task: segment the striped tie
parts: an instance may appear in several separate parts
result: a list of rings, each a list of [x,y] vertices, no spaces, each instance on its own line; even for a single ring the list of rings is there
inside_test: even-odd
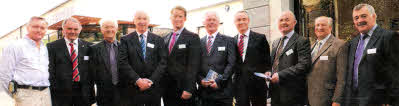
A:
[[[213,36],[211,35],[208,37],[207,50],[208,55],[209,55],[212,47],[212,40]]]
[[[244,47],[244,39],[245,35],[240,35],[240,40],[238,44],[239,53],[241,57],[243,57]]]
[[[71,60],[73,67],[72,66],[73,70],[73,75],[72,79],[74,82],[78,82],[80,81],[80,77],[78,67],[78,60],[77,56],[76,51],[74,48],[74,44],[73,43],[69,43],[70,47],[71,47],[70,49],[71,57],[70,55],[71,59]]]
[[[140,36],[140,44],[142,49],[143,59],[147,58],[146,57],[146,53],[145,55],[146,51],[146,45],[145,41],[144,36],[142,33]]]
[[[176,37],[177,34],[175,33],[172,34],[172,39],[170,40],[169,49],[169,54],[170,54],[175,43]]]

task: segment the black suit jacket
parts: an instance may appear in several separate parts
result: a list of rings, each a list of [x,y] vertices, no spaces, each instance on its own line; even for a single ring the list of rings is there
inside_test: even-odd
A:
[[[72,63],[70,59],[70,55],[64,39],[60,39],[53,42],[47,44],[49,55],[49,62],[50,60],[49,69],[50,76],[49,78],[51,85],[51,93],[53,101],[53,105],[59,105],[56,101],[63,101],[72,99],[72,71]],[[90,61],[89,52],[89,47],[91,43],[78,39],[78,62],[79,66],[78,67],[80,75],[80,82],[84,101],[91,104],[95,102],[94,97],[94,93],[93,82],[90,77],[89,72],[89,59]]]
[[[389,93],[388,89],[391,85],[392,81],[391,77],[398,77],[390,75],[392,71],[399,70],[394,68],[391,64],[394,58],[391,57],[393,54],[390,48],[391,48],[390,42],[394,33],[391,31],[385,30],[378,26],[377,26],[369,40],[364,50],[362,58],[359,65],[358,72],[358,88],[357,90],[359,98],[355,97],[350,97],[353,99],[359,99],[360,102],[366,104],[385,103],[389,102]],[[348,98],[353,90],[353,82],[352,80],[354,67],[355,55],[358,43],[360,38],[360,34],[349,41],[348,67],[347,74],[346,83],[347,81],[346,92]],[[373,48],[375,51],[375,53],[372,52]]]
[[[139,37],[135,31],[121,38],[121,43],[119,51],[120,60],[119,64],[119,68],[121,79],[122,84],[134,85],[137,87],[134,89],[129,89],[137,93],[139,88],[134,83],[140,78],[147,78],[154,82],[151,88],[159,86],[160,79],[166,68],[166,60],[167,52],[165,47],[163,43],[163,39],[159,36],[154,34],[155,33],[148,32],[147,36],[147,40],[146,55],[145,59],[143,58],[142,49],[140,43]]]
[[[278,46],[281,40],[279,38],[273,42],[273,48],[271,53],[272,61],[273,62],[276,56],[280,56],[278,62],[279,60],[278,69],[280,70],[273,70],[273,72],[277,72],[279,76],[279,80],[278,84],[271,84],[271,90],[272,104],[275,103],[299,104],[303,104],[305,100],[306,96],[306,76],[310,68],[311,62],[311,52],[310,43],[308,39],[302,36],[300,36],[295,32],[288,41],[286,45],[280,55],[276,54]]]
[[[183,30],[175,43],[171,52],[168,56],[167,61],[167,69],[166,73],[165,78],[169,79],[173,79],[178,82],[175,82],[178,86],[179,89],[193,93],[196,89],[196,77],[198,70],[199,72],[200,64],[200,40],[198,35],[189,31],[185,29],[183,29]],[[171,33],[164,38],[165,47],[168,48],[170,39],[171,39],[172,34]]]
[[[106,48],[106,43],[107,42],[103,41],[91,46],[90,48],[91,53],[90,58],[91,56],[90,73],[91,77],[96,85],[97,87],[97,93],[96,97],[97,101],[97,104],[102,104],[106,102],[106,101],[110,101],[111,104],[112,102],[111,100],[114,98],[106,98],[109,97],[113,97],[113,86],[114,86],[112,82],[112,73],[109,66],[110,58],[107,47]],[[117,52],[114,59],[118,59],[118,53]],[[118,42],[118,48],[120,44]]]
[[[207,38],[206,36],[202,38],[201,39],[201,69],[198,76],[198,84],[201,84],[201,80],[202,80],[206,77],[209,70],[211,69],[215,71],[220,75],[222,75],[222,77],[220,77],[215,80],[219,88],[216,91],[212,88],[208,87],[204,87],[200,85],[199,90],[203,96],[207,97],[209,96],[213,96],[213,98],[221,98],[232,97],[232,84],[232,79],[231,77],[233,73],[233,69],[236,62],[236,45],[232,44],[234,39],[225,35],[218,33],[214,41],[209,55],[208,56],[207,49]]]

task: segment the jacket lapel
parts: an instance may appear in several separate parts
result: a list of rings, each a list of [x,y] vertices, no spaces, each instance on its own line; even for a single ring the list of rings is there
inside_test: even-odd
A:
[[[133,36],[131,36],[132,38],[132,40],[131,40],[133,44],[133,46],[136,46],[136,51],[142,61],[143,61],[143,56],[140,42],[138,37],[137,32],[133,32]]]
[[[312,64],[314,64],[314,63],[324,52],[328,50],[328,49],[332,44],[335,39],[335,38],[332,34],[330,37],[319,51],[317,55],[316,53],[316,57],[318,57],[313,59],[315,60],[312,60]]]
[[[105,64],[109,64],[109,57],[108,59],[109,55],[106,45],[104,40],[103,42],[100,42],[103,44],[99,44],[100,48],[99,46],[100,50],[100,53],[102,58],[104,62],[104,64],[106,68],[106,69],[110,69],[111,68],[107,65]]]
[[[295,43],[297,38],[299,35],[298,35],[295,33],[294,33],[289,40],[287,44],[284,48],[280,55],[279,54],[280,58],[287,50],[292,49],[290,47]]]
[[[214,40],[210,53],[210,56],[214,55],[215,51],[217,51],[218,46],[221,42],[222,38],[220,34],[219,36],[219,32]]]
[[[273,46],[272,48],[271,57],[273,63],[274,61],[274,59],[276,55],[278,44],[279,44],[281,40],[281,36],[279,39],[275,40],[274,41],[272,45]]]
[[[66,58],[70,61],[71,61],[72,64],[71,58],[70,60],[71,57],[70,56],[68,47],[67,47],[65,39],[62,39],[64,40],[60,40],[63,41],[59,44],[62,48],[66,48],[64,50],[64,54]]]
[[[362,59],[363,60],[367,55],[367,50],[369,49],[373,49],[373,46],[376,41],[380,38],[378,34],[381,33],[382,29],[379,27],[377,27],[374,31],[372,35],[369,40],[369,42],[368,42],[366,47],[365,48],[363,52]],[[381,48],[377,48],[375,49],[379,49]]]

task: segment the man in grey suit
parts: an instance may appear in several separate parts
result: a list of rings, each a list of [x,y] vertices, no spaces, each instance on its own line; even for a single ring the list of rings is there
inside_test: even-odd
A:
[[[355,37],[349,41],[348,56],[348,65],[345,92],[346,103],[351,105],[366,106],[381,106],[381,104],[387,104],[392,101],[390,101],[390,95],[392,95],[390,88],[392,84],[392,77],[399,77],[397,76],[392,76],[391,73],[398,70],[393,67],[395,67],[393,64],[394,58],[392,50],[393,46],[391,41],[393,36],[394,36],[394,32],[384,29],[376,24],[376,20],[377,16],[374,9],[371,5],[365,4],[360,4],[355,6],[353,10],[353,20],[355,27],[360,33]]]
[[[232,106],[233,99],[232,92],[232,78],[233,68],[236,62],[236,47],[233,43],[233,38],[219,33],[218,31],[219,21],[219,16],[214,12],[207,12],[205,15],[205,20],[203,21],[207,34],[201,40],[201,69],[197,77],[198,77],[197,81],[200,85],[199,88],[199,92],[203,105],[204,106]],[[216,72],[218,77],[214,79],[212,78],[208,79],[208,75],[211,75],[212,71]]]
[[[306,92],[306,76],[309,70],[311,63],[311,56],[310,43],[308,39],[295,33],[294,28],[297,22],[294,15],[291,11],[283,12],[278,21],[278,27],[283,36],[273,42],[273,48],[271,54],[273,64],[272,66],[272,70],[268,70],[265,74],[268,76],[272,76],[270,86],[271,90],[271,102],[272,106],[302,106],[305,104]]]
[[[334,95],[340,96],[344,85],[344,81],[338,81],[342,83],[337,83],[337,79],[343,79],[338,77],[344,77],[344,71],[346,63],[344,53],[341,48],[345,43],[344,41],[339,39],[335,37],[331,34],[332,28],[332,18],[324,16],[322,16],[315,19],[315,33],[318,40],[311,46],[312,50],[311,54],[312,58],[312,65],[310,73],[307,77],[308,91],[308,98],[310,106],[330,106],[339,98],[333,98]]]

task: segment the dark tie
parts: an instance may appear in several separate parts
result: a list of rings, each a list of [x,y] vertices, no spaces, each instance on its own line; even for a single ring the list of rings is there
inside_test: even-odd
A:
[[[358,72],[359,72],[358,68],[363,54],[364,48],[365,44],[364,46],[365,40],[368,36],[367,34],[363,34],[365,35],[361,35],[359,42],[359,44],[357,46],[355,57],[353,77],[353,87],[356,88],[358,87]]]
[[[210,54],[210,52],[213,44],[212,41],[213,36],[211,35],[209,36],[208,37],[207,48],[207,52],[209,56]]]
[[[78,60],[77,56],[76,51],[74,48],[74,44],[73,43],[69,43],[70,47],[71,57],[70,55],[71,59],[70,57],[72,63],[73,75],[72,80],[75,82],[79,82],[80,80],[80,76],[78,68]]]
[[[283,49],[284,44],[284,40],[288,37],[285,36],[283,37],[282,37],[279,43],[278,49],[275,56],[272,68],[272,72],[277,72],[278,71],[279,59],[281,53]]]
[[[141,41],[140,39],[141,50],[142,48],[143,59],[147,58],[146,57],[146,53],[145,55],[146,51],[146,45],[145,41],[144,36],[142,33],[140,36]]]
[[[170,54],[175,43],[176,37],[177,34],[175,33],[172,34],[172,39],[170,41],[169,50],[169,54]]]
[[[115,55],[114,44],[112,43],[108,45],[109,47],[107,48],[109,48],[108,52],[109,50],[110,63],[110,67],[112,79],[112,82],[115,86],[118,82],[118,76],[117,67],[117,63]]]
[[[238,44],[239,53],[241,57],[243,57],[244,47],[244,39],[245,35],[240,35],[240,40]]]
[[[322,43],[321,41],[318,41],[315,46],[311,55],[312,55],[312,60],[315,60],[318,53],[321,47]]]

